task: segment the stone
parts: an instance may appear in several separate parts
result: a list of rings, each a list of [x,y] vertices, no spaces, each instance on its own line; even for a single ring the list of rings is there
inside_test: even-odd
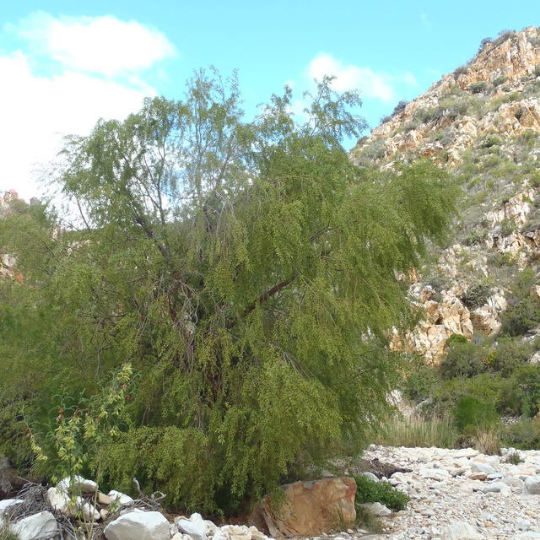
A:
[[[509,494],[510,490],[509,486],[502,482],[491,482],[493,483],[486,484],[480,489],[485,493],[501,493],[505,495]]]
[[[285,536],[315,536],[338,526],[347,526],[354,523],[356,518],[355,504],[355,498],[357,487],[354,479],[346,477],[340,478],[327,478],[309,482],[298,482],[280,487],[284,494],[284,501],[277,507],[272,506],[272,496],[268,495],[263,498],[255,509],[250,518],[251,523],[260,529],[269,531],[272,537]]]
[[[56,520],[53,514],[47,511],[45,511],[32,515],[10,525],[11,532],[18,536],[18,540],[35,540],[38,538],[52,538],[58,530]]]
[[[109,540],[170,540],[171,536],[170,525],[168,521],[160,512],[154,511],[148,512],[131,512],[124,514],[107,525],[104,530],[105,537]]]
[[[100,492],[98,492],[97,497],[97,501],[99,504],[107,506],[113,503],[114,499],[108,495],[106,495]]]
[[[391,515],[392,511],[384,505],[379,502],[374,503],[369,503],[359,505],[372,514],[379,517]]]
[[[66,492],[62,489],[51,487],[47,493],[47,499],[50,505],[56,510],[69,517],[81,517],[86,521],[96,521],[100,519],[100,514],[91,503],[78,496],[74,498],[68,496]]]
[[[379,479],[376,475],[371,472],[362,472],[362,476],[364,476],[369,479],[375,482],[378,482],[379,480]]]
[[[524,482],[520,478],[512,476],[506,476],[501,480],[510,487],[514,487],[518,488],[523,489],[524,485]]]
[[[189,535],[195,540],[206,540],[207,537],[206,532],[206,525],[203,520],[199,521],[196,520],[194,521],[183,518],[175,519],[175,523],[179,531]]]
[[[111,490],[108,494],[108,498],[109,497],[114,500],[112,502],[117,501],[122,505],[131,503],[133,500],[131,497],[121,492],[115,490]]]
[[[483,473],[487,475],[492,474],[498,472],[492,466],[486,463],[480,462],[472,462],[471,467],[472,474],[473,473]]]
[[[483,536],[477,532],[477,530],[469,524],[465,522],[455,522],[445,527],[441,532],[441,540],[482,540]]]
[[[18,499],[3,499],[5,500],[0,500],[0,517],[1,517],[5,514],[9,513],[9,509],[13,507],[23,503],[25,501]]]
[[[98,488],[97,483],[91,480],[85,479],[80,476],[76,475],[73,477],[67,477],[63,479],[57,484],[56,488],[67,493],[72,492],[76,494],[78,492],[89,493],[93,493],[97,492]]]
[[[526,494],[536,495],[540,494],[540,476],[532,476],[525,479],[523,491]]]

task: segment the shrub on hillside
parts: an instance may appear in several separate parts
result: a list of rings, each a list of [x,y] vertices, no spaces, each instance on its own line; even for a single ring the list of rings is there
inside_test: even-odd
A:
[[[461,299],[468,308],[473,309],[480,307],[485,304],[489,297],[491,293],[490,287],[484,284],[477,283],[469,287],[462,296]]]
[[[540,305],[537,300],[528,297],[519,301],[514,305],[507,309],[502,317],[503,329],[504,333],[510,336],[519,336],[523,335],[528,331],[540,324]]]
[[[505,338],[499,341],[492,357],[492,361],[488,363],[491,371],[500,372],[504,376],[509,376],[519,367],[526,365],[533,353],[532,344],[518,340]]]
[[[442,378],[446,380],[458,377],[472,377],[486,371],[485,357],[487,353],[482,346],[476,344],[471,342],[460,343],[453,342],[448,348],[447,354],[440,366]]]
[[[425,359],[416,356],[406,364],[406,373],[403,385],[403,393],[406,398],[417,403],[430,397],[434,387],[438,384],[440,379],[438,370],[426,365]]]
[[[475,94],[484,93],[487,89],[487,83],[484,81],[480,81],[482,82],[478,82],[470,84],[468,88],[471,92],[471,93]]]

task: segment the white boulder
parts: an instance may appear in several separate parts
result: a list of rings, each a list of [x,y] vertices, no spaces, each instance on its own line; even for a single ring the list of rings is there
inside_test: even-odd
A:
[[[477,530],[469,524],[464,522],[455,522],[445,527],[441,532],[441,540],[482,540],[483,536],[477,532]]]
[[[536,495],[540,494],[540,476],[536,475],[525,479],[523,491],[526,494]]]
[[[175,523],[179,531],[186,534],[190,536],[195,540],[207,540],[207,525],[201,517],[200,521],[197,517],[193,518],[200,515],[194,513],[189,520],[184,518],[175,519]]]
[[[80,476],[76,475],[72,477],[67,477],[63,479],[57,484],[56,488],[61,491],[68,493],[73,492],[75,495],[77,492],[92,493],[97,492],[98,488],[98,484],[92,480],[86,479]]]
[[[34,540],[38,538],[52,538],[57,531],[57,523],[53,514],[47,511],[44,511],[25,518],[11,525],[10,528],[11,532],[17,536],[19,540]]]
[[[3,499],[5,500],[0,500],[0,517],[7,513],[10,507],[11,508],[19,504],[23,504],[21,503],[25,502],[19,499]]]
[[[471,464],[471,471],[474,473],[483,473],[487,475],[492,474],[497,472],[494,467],[486,463],[476,461]]]
[[[108,494],[108,498],[109,496],[113,501],[118,501],[121,505],[126,504],[133,502],[133,499],[129,496],[121,492],[115,490],[111,490]]]
[[[170,529],[170,525],[166,518],[159,512],[153,511],[148,512],[131,512],[123,515],[110,523],[104,530],[105,537],[109,540],[170,540],[171,536]]]

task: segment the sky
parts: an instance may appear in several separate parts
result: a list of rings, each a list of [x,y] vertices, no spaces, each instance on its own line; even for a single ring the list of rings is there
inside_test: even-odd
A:
[[[336,90],[358,89],[363,101],[361,112],[371,128],[376,127],[381,117],[389,114],[400,99],[412,99],[428,89],[437,79],[473,58],[483,37],[495,37],[502,31],[540,25],[540,0],[443,1],[429,0],[369,0],[297,0],[258,2],[251,0],[208,0],[204,1],[156,0],[142,2],[135,0],[16,0],[0,0],[0,193],[13,188],[24,198],[49,195],[40,180],[50,172],[50,165],[62,147],[63,137],[70,134],[86,135],[99,118],[123,118],[139,109],[145,97],[161,95],[181,99],[186,80],[198,69],[213,65],[225,75],[237,69],[247,112],[254,115],[257,104],[267,102],[272,93],[280,93],[286,84],[293,88],[301,105],[301,93],[326,74],[335,76]]]

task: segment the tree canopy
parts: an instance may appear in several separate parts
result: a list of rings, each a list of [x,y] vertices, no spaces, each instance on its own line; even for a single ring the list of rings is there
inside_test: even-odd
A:
[[[304,467],[317,463],[339,448],[359,448],[366,440],[366,431],[383,416],[396,367],[387,346],[390,329],[408,324],[410,311],[405,292],[396,275],[418,265],[428,240],[441,240],[453,209],[453,199],[443,171],[423,163],[392,174],[361,170],[351,163],[341,143],[344,137],[358,136],[366,124],[351,112],[361,103],[355,93],[335,94],[328,79],[319,84],[300,121],[292,113],[292,91],[273,97],[252,122],[244,120],[236,79],[223,80],[217,73],[200,72],[188,84],[184,100],[152,99],[124,121],[100,121],[88,137],[71,138],[64,151],[57,183],[75,211],[70,226],[43,205],[13,213],[1,220],[0,243],[15,256],[26,281],[3,286],[0,325],[3,370],[13,370],[0,389],[8,403],[27,403],[27,417],[36,419],[36,438],[47,417],[54,427],[52,405],[72,394],[80,410],[126,362],[133,366],[133,386],[121,396],[126,401],[123,422],[96,448],[86,449],[87,468],[99,467],[111,482],[128,484],[135,475],[147,489],[160,488],[177,507],[231,510],[231,502],[257,497]]]

